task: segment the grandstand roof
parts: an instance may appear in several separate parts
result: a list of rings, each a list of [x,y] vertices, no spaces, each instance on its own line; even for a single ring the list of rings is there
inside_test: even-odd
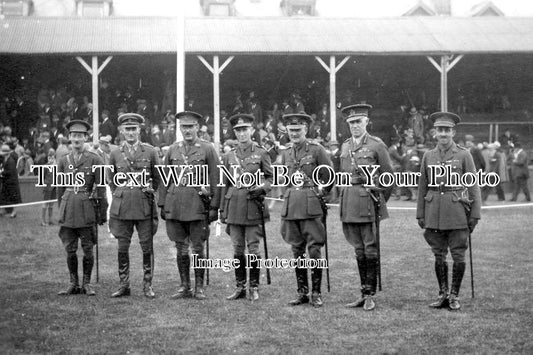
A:
[[[185,52],[199,54],[339,54],[376,55],[393,54],[410,55],[434,55],[450,53],[533,53],[533,18],[479,17],[470,18],[448,17],[406,17],[373,19],[363,18],[244,18],[240,17],[218,18],[187,18],[185,24]],[[177,23],[175,18],[135,17],[84,18],[74,17],[63,17],[59,18],[39,17],[17,18],[3,17],[0,21],[0,54],[38,54],[43,55],[60,54],[83,55],[106,54],[110,55],[152,53],[176,53]]]

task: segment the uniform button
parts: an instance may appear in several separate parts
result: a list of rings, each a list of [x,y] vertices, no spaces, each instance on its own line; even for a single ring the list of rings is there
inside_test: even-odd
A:
[[[443,192],[439,193],[442,195],[445,193]]]
[[[441,182],[440,185],[444,185],[444,182]]]

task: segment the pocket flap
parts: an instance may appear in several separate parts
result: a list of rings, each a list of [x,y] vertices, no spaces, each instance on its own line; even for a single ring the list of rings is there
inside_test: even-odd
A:
[[[119,189],[121,190],[117,189],[113,194],[114,197],[122,197],[123,191],[124,190]]]
[[[433,194],[428,194],[424,197],[425,201],[432,201],[433,197]]]

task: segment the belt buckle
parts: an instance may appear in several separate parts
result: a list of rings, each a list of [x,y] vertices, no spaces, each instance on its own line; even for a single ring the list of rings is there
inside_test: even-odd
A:
[[[78,194],[79,190],[79,186],[77,185],[75,185],[73,189],[74,193],[77,194]]]

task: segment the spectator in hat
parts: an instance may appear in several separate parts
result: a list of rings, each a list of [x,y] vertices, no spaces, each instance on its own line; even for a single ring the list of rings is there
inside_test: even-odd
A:
[[[12,205],[22,203],[19,185],[18,174],[16,166],[18,159],[9,143],[1,143],[0,152],[0,208],[4,205]],[[16,212],[14,207],[8,207],[4,209],[7,215],[12,218],[16,218]]]
[[[44,182],[46,186],[43,189],[43,201],[54,200],[57,198],[55,186],[51,186],[53,181],[53,176],[52,172],[48,169],[44,169]],[[44,226],[52,225],[53,208],[54,202],[48,202],[42,205],[41,225]],[[57,166],[56,155],[56,151],[51,147],[48,152],[47,161],[47,166]]]
[[[489,163],[486,170],[487,173],[495,173],[499,175],[502,170],[501,166],[502,162],[501,155],[497,150],[497,143],[492,143],[488,145],[488,155]],[[492,189],[493,188],[489,186],[485,186],[481,188],[482,196],[482,200],[484,203],[487,199]],[[501,186],[501,180],[500,183],[495,187],[499,201],[505,201],[505,197],[503,189]]]
[[[485,171],[486,165],[485,159],[482,154],[481,150],[475,145],[474,140],[474,136],[469,134],[465,136],[465,144],[466,148],[468,148],[473,158],[476,170],[476,171],[480,170]]]
[[[529,161],[527,153],[522,147],[521,142],[515,142],[514,147],[512,153],[513,158],[511,168],[511,174],[514,186],[513,191],[512,197],[510,201],[517,201],[518,195],[522,189],[525,196],[526,201],[530,202],[531,198],[528,186],[529,172],[528,163]]]
[[[105,109],[104,109],[101,114],[102,122],[99,128],[99,132],[101,136],[105,136],[109,135],[112,139],[112,140],[116,137],[117,133],[117,130],[115,126],[109,116],[109,110]]]

